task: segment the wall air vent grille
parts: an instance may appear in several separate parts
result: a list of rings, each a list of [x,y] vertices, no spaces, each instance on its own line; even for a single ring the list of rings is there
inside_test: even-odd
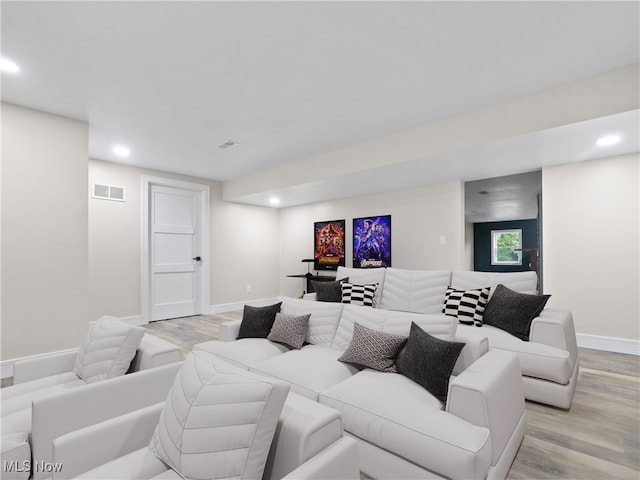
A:
[[[126,201],[125,188],[120,186],[116,186],[100,184],[92,184],[92,198],[108,200],[122,201],[122,202]]]

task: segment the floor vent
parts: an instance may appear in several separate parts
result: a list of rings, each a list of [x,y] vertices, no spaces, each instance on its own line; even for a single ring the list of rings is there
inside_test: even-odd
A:
[[[92,197],[98,199],[121,201],[123,202],[126,201],[125,194],[125,188],[120,186],[116,186],[100,184],[93,184],[92,191]]]

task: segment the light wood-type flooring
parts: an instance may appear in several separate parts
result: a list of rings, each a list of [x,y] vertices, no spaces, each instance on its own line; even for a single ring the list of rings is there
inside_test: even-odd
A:
[[[580,368],[576,391],[571,409],[563,410],[531,402],[526,402],[528,427],[525,438],[509,473],[508,479],[627,479],[640,480],[640,357],[585,349],[579,349]],[[229,320],[241,318],[241,311],[192,317],[156,322],[146,326],[148,331],[180,346],[185,354],[190,350],[192,345],[218,337],[219,323]]]

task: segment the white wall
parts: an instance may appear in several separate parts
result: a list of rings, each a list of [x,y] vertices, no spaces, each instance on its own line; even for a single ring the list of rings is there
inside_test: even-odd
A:
[[[313,257],[313,221],[346,219],[347,251],[346,266],[352,266],[352,219],[366,216],[391,214],[392,232],[392,267],[411,269],[459,269],[464,267],[464,189],[462,181],[444,184],[364,196],[305,206],[282,209],[280,213],[280,272],[280,290],[283,295],[298,296],[304,288],[303,279],[287,278],[286,274],[304,274],[307,268],[301,259]],[[446,245],[440,245],[440,235],[445,236]]]
[[[87,169],[88,129],[85,123],[2,103],[2,360],[77,347],[86,332],[88,310]]]
[[[573,313],[577,334],[618,338],[637,342],[640,338],[640,192],[640,155],[634,154],[625,156],[575,163],[543,169],[543,199],[544,291],[552,295],[548,305],[569,308]]]
[[[212,305],[242,302],[276,296],[278,283],[278,212],[274,209],[227,203],[221,200],[221,186],[219,182],[111,163],[92,159],[89,163],[90,182],[122,186],[126,187],[127,201],[123,202],[89,199],[89,279],[90,289],[89,316],[94,319],[106,313],[122,317],[139,317],[142,312],[141,286],[142,212],[142,175],[150,175],[209,185],[210,189],[211,259],[211,288],[210,297]],[[246,291],[246,285],[251,285],[252,291],[249,295]]]

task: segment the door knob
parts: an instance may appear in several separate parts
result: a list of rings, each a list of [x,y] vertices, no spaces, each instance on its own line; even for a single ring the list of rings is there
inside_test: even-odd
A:
[[[196,261],[201,261],[201,257],[199,256],[195,257],[192,259]]]

